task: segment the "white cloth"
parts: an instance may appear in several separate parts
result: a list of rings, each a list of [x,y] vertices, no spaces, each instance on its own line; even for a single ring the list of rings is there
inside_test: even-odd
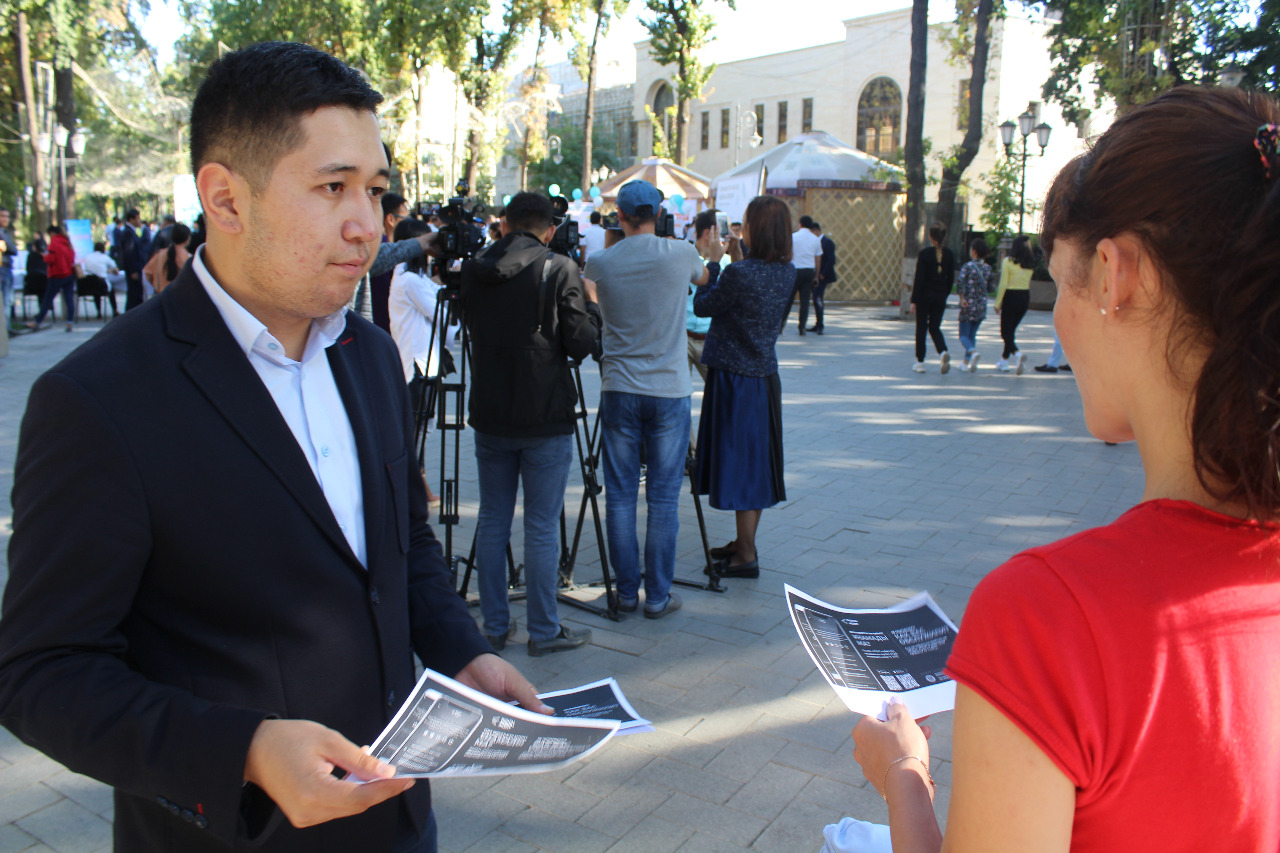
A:
[[[301,361],[287,357],[283,346],[256,317],[232,298],[212,277],[202,259],[204,247],[199,248],[193,260],[193,269],[234,338],[271,395],[308,462],[345,537],[361,564],[367,566],[367,557],[361,472],[354,432],[324,350],[336,342],[346,325],[345,309],[312,321]]]
[[[792,265],[797,269],[815,269],[820,265],[822,252],[821,239],[810,230],[802,227],[792,234]]]
[[[82,258],[79,262],[86,275],[96,275],[108,282],[110,275],[117,269],[114,262],[106,253],[95,251]]]
[[[413,379],[415,363],[424,376],[433,376],[438,372],[441,346],[452,347],[460,327],[457,323],[449,327],[442,341],[438,330],[432,346],[432,333],[439,292],[442,288],[425,275],[407,271],[405,263],[395,267],[391,283],[388,303],[391,333],[399,351],[406,383]]]
[[[582,246],[588,259],[593,252],[602,251],[605,247],[605,243],[606,229],[599,225],[591,224],[584,229],[581,234],[581,240]]]
[[[846,817],[837,823],[825,826],[823,830],[824,844],[819,853],[892,853],[890,827]]]

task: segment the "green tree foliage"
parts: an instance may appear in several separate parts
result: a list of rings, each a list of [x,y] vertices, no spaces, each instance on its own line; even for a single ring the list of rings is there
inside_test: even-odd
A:
[[[575,27],[572,32],[575,45],[570,49],[570,58],[587,87],[583,129],[585,144],[581,165],[580,185],[583,192],[588,192],[591,182],[591,167],[593,147],[597,54],[599,40],[606,34],[611,21],[621,17],[629,4],[629,0],[587,0],[591,13],[589,19],[593,21],[592,34],[589,40]]]
[[[1244,72],[1243,87],[1280,94],[1280,0],[1261,0],[1251,13],[1239,15],[1219,28],[1211,25],[1207,40],[1211,51],[1225,61],[1238,64]]]
[[[979,221],[985,230],[988,243],[994,248],[1004,236],[1011,233],[1011,224],[1018,214],[1020,197],[1020,161],[1013,157],[1000,157],[991,171],[983,175],[982,180],[987,189],[981,193],[985,196],[984,211]]]
[[[1246,6],[1245,0],[1045,0],[1026,4],[1061,18],[1050,30],[1053,70],[1044,87],[1044,97],[1061,105],[1067,121],[1078,124],[1107,98],[1122,113],[1173,86],[1190,83],[1215,83],[1225,59],[1215,42],[1220,35],[1232,30]],[[1089,79],[1096,80],[1096,92],[1089,93]],[[1267,37],[1274,44],[1277,35],[1273,30]]]
[[[559,184],[564,195],[569,196],[577,183],[586,152],[582,126],[561,121],[551,123],[547,130],[560,138],[562,160],[558,165],[550,156],[532,160],[529,165],[530,188],[537,191],[545,191],[550,184]],[[618,141],[612,131],[596,127],[592,147],[591,170],[606,166],[615,171],[619,171],[623,164],[617,155]]]
[[[715,65],[704,66],[699,59],[699,52],[715,38],[711,34],[714,18],[702,10],[703,0],[646,0],[646,8],[653,16],[642,21],[651,36],[652,50],[656,60],[661,64],[675,67],[675,84],[677,108],[675,127],[674,162],[683,165],[687,159],[688,145],[689,103],[701,98],[707,81],[714,71]],[[737,9],[734,0],[725,0],[730,9]]]

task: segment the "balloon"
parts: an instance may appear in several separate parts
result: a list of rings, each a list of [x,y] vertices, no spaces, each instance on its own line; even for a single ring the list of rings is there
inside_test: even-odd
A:
[[[561,190],[560,185],[556,184],[551,184],[548,188],[549,195],[553,197],[561,195]]]
[[[583,196],[583,191],[579,188],[575,188],[572,192],[572,198],[576,201],[580,201]]]
[[[503,200],[503,205],[505,205],[509,204],[511,199],[511,195],[509,193],[508,195],[504,195]]]
[[[595,199],[600,197],[601,192],[598,186],[591,186],[589,190],[589,194],[591,198]]]
[[[672,196],[671,201],[673,205],[678,211],[682,212],[685,200],[682,194],[677,194]]]

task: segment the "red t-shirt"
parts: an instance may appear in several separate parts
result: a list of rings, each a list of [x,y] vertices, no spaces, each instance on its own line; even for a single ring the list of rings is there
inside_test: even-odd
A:
[[[1226,517],[1187,502],[1159,500],[1140,504],[1110,524],[1019,555],[988,575],[972,594],[947,670],[956,681],[976,691],[1026,733],[1078,788],[1071,850],[1270,851],[1280,850],[1280,528]]]

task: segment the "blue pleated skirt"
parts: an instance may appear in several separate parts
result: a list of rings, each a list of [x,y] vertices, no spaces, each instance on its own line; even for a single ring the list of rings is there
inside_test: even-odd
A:
[[[710,368],[706,382],[698,431],[695,484],[699,495],[707,495],[711,507],[723,510],[757,510],[771,507],[786,499],[783,472],[781,385],[777,373],[764,377],[752,377]]]

